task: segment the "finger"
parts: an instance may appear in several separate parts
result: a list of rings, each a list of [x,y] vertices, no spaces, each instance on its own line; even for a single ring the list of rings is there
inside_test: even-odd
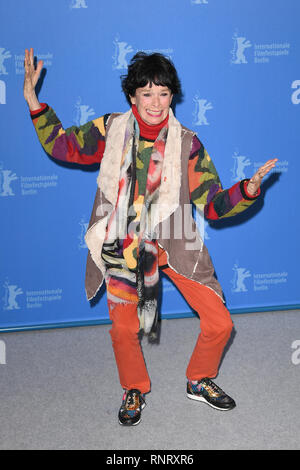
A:
[[[266,174],[275,166],[273,165],[266,167],[264,166],[259,168],[259,169],[251,179],[250,181],[253,182],[257,181],[257,182],[261,181]]]
[[[34,66],[34,55],[33,48],[30,48],[30,58],[29,56],[30,61],[30,65],[33,66]]]
[[[24,63],[25,73],[28,74],[29,72],[30,63],[29,58],[29,52],[26,48],[25,50],[25,56]]]
[[[41,59],[37,65],[37,67],[34,74],[34,79],[35,83],[37,82],[40,76],[42,68],[43,68],[43,62]]]
[[[275,166],[276,162],[277,164],[278,159],[273,159],[271,160],[270,160],[267,162],[266,163],[264,166],[268,167],[269,166]]]
[[[275,165],[278,160],[277,158],[273,159],[268,160],[265,164],[260,167],[250,180],[251,183],[256,184],[260,184],[263,178],[271,169],[275,167]]]
[[[270,161],[266,162],[265,166],[266,168],[271,167],[275,167],[276,164],[278,160],[276,157],[276,159],[268,160]]]
[[[25,49],[25,52],[24,65],[26,69],[28,65],[28,56],[29,52],[28,49]]]
[[[268,160],[264,165],[259,168],[258,172],[259,174],[265,171],[265,170],[268,171],[272,168],[274,168],[276,163],[279,160],[277,159],[270,159],[272,160]]]
[[[272,158],[272,159],[267,161],[266,164],[275,166],[278,161],[278,158]]]
[[[44,61],[40,60],[37,65],[36,71],[39,75],[43,67],[43,62]]]
[[[273,163],[276,163],[278,160],[278,158],[273,158],[275,159],[269,159],[263,166]]]
[[[29,50],[25,49],[25,55],[24,64],[27,72],[31,71],[30,70],[31,65],[30,52]]]
[[[259,171],[259,175],[263,175],[270,171],[273,167],[274,168],[275,165],[274,164],[271,164],[267,165],[263,167],[261,167]]]
[[[262,178],[263,177],[268,173],[275,167],[275,163],[271,163],[266,166],[261,168],[259,172],[259,176]]]

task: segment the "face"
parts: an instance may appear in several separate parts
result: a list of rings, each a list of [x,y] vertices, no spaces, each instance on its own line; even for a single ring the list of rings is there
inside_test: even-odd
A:
[[[153,82],[150,88],[149,83],[144,87],[137,88],[134,97],[130,97],[131,103],[136,105],[138,111],[143,121],[150,125],[156,125],[163,121],[167,117],[172,100],[173,94],[172,96],[171,91],[168,87],[154,84]]]

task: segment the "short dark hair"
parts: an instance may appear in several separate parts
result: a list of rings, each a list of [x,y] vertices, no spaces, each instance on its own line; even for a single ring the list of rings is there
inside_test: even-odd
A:
[[[144,52],[137,52],[129,63],[127,75],[121,76],[122,89],[129,104],[131,105],[130,96],[135,96],[136,89],[145,86],[149,83],[150,85],[154,84],[168,87],[171,91],[173,95],[181,94],[181,86],[175,66],[170,59],[159,53],[154,53],[148,54]]]

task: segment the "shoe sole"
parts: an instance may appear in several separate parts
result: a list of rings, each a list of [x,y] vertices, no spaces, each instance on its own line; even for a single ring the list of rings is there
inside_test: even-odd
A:
[[[214,405],[210,403],[203,397],[199,397],[194,395],[188,394],[187,393],[187,397],[190,399],[202,402],[207,404],[213,408],[222,411],[228,411],[233,409],[236,405],[235,405],[230,408],[221,408]]]
[[[119,421],[121,420],[118,420],[120,425],[123,426],[134,426],[138,425],[141,421],[141,418],[135,423],[126,424]],[[145,403],[141,405],[141,410],[143,410],[145,408],[146,404],[147,403]]]

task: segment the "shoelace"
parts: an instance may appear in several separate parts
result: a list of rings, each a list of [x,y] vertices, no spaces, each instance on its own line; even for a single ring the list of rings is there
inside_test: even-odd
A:
[[[134,392],[130,393],[128,393],[127,398],[125,403],[125,407],[128,409],[135,409],[139,407],[140,405],[139,400],[140,402],[138,394]]]
[[[218,394],[219,395],[223,395],[225,394],[223,390],[212,381],[209,379],[205,379],[199,382],[202,383],[208,386],[212,391],[213,392]]]

